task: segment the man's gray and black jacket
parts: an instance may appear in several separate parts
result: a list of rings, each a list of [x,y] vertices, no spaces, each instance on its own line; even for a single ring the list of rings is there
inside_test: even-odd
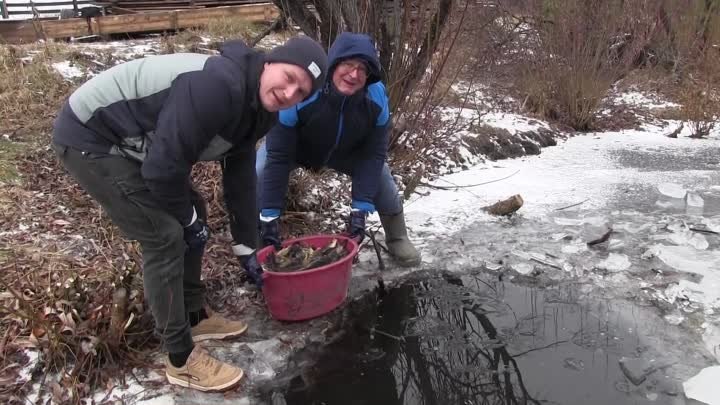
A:
[[[280,112],[279,121],[267,135],[267,159],[262,187],[261,206],[263,217],[278,217],[283,208],[288,185],[289,174],[294,164],[310,168],[329,167],[352,176],[352,207],[369,212],[375,211],[373,200],[377,192],[381,172],[386,159],[388,139],[389,106],[385,88],[379,77],[380,65],[376,51],[369,37],[361,34],[341,33],[329,51],[329,68],[325,86],[304,102]],[[333,71],[341,60],[356,57],[367,61],[369,75],[366,87],[351,96],[344,96],[335,89],[332,80]]]
[[[254,164],[256,143],[276,122],[277,114],[265,111],[259,99],[259,81],[265,60],[264,54],[249,48],[239,41],[225,43],[218,56],[185,53],[147,57],[118,65],[96,76],[74,92],[62,109],[54,124],[53,142],[88,153],[118,155],[141,162],[141,174],[148,188],[162,206],[185,227],[192,221],[194,210],[190,198],[190,175],[193,165],[198,161],[221,160],[224,166],[224,191],[231,218],[231,228],[236,242],[255,248],[256,240],[256,212]]]

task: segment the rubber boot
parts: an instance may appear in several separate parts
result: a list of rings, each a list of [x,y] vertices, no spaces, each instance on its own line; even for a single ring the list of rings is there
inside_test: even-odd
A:
[[[385,240],[389,251],[398,264],[404,267],[410,267],[419,265],[421,260],[420,254],[408,238],[406,226],[403,211],[394,215],[379,215],[385,234]]]

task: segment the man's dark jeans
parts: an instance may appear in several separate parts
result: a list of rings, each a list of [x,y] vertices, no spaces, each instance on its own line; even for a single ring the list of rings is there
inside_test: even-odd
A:
[[[102,155],[84,152],[53,143],[52,147],[64,167],[91,196],[98,201],[112,221],[129,239],[137,240],[141,244],[143,259],[143,275],[145,296],[155,319],[157,333],[163,338],[166,349],[170,352],[187,351],[193,346],[187,312],[199,311],[203,305],[204,286],[201,280],[201,263],[204,249],[189,250],[184,242],[182,225],[161,207],[147,188],[141,176],[141,163],[118,156]],[[200,195],[193,191],[192,198],[199,217],[206,218],[205,204]]]

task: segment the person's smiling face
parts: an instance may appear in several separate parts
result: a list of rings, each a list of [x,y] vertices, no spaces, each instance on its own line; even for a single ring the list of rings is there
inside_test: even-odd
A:
[[[360,58],[348,58],[338,63],[333,72],[332,79],[335,87],[342,95],[350,96],[364,87],[367,81],[368,73],[368,67],[365,61]]]
[[[312,90],[312,80],[308,72],[297,65],[285,63],[266,63],[262,72],[260,80],[259,96],[262,104],[265,109],[270,112],[274,112],[291,107],[308,97]]]

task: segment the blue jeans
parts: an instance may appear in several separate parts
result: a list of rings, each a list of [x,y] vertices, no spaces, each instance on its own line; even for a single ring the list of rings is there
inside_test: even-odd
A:
[[[394,215],[402,212],[402,201],[398,193],[397,187],[391,174],[389,166],[385,163],[380,175],[378,189],[377,193],[373,200],[377,212],[381,215]],[[258,209],[262,209],[262,189],[264,177],[264,170],[266,165],[267,155],[266,143],[263,143],[257,151],[256,160],[257,187]],[[300,165],[295,162],[291,165],[292,170],[297,169]]]

